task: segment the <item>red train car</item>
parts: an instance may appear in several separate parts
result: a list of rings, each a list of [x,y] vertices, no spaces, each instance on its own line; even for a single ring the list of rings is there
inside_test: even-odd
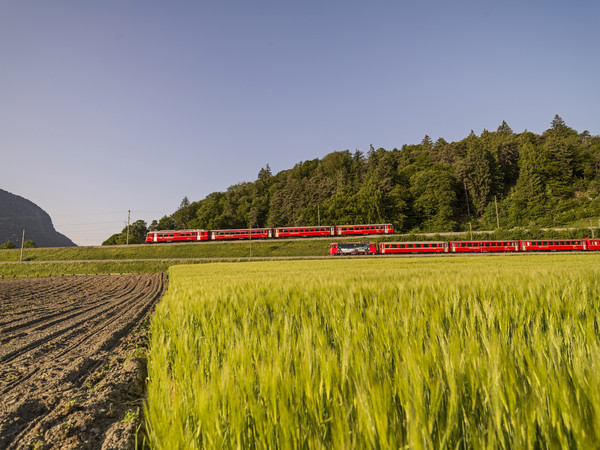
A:
[[[283,227],[274,229],[274,237],[277,238],[296,237],[329,236],[335,236],[335,227],[331,226],[312,226],[310,227]]]
[[[334,243],[330,244],[329,255],[358,255],[377,254],[378,252],[377,245],[374,243],[349,243],[346,242],[342,243]]]
[[[450,242],[450,251],[458,253],[461,252],[511,252],[520,250],[519,241],[458,241],[454,242]]]
[[[147,233],[146,239],[146,243],[174,242],[197,241],[205,241],[209,240],[209,232],[206,230],[162,230],[160,231],[152,231]]]
[[[521,241],[521,251],[563,251],[586,250],[588,249],[588,239],[559,239],[557,240],[525,240]]]
[[[336,235],[340,236],[347,235],[354,235],[377,234],[390,234],[394,232],[393,225],[391,224],[368,224],[364,225],[343,225],[335,227]]]
[[[600,250],[600,239],[587,239],[587,250],[594,251]]]
[[[221,240],[244,239],[260,239],[271,238],[273,235],[271,228],[255,228],[251,229],[239,229],[217,230],[211,230],[209,235],[211,240]]]
[[[409,253],[445,253],[449,252],[449,247],[448,242],[385,242],[380,244],[379,250],[381,254],[389,254],[396,253],[394,254]]]

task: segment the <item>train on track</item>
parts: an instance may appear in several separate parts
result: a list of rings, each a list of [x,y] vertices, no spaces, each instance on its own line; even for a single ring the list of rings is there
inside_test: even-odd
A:
[[[546,239],[542,240],[516,240],[494,241],[464,241],[412,242],[382,242],[378,244],[372,243],[331,243],[329,251],[329,255],[376,254],[399,254],[466,253],[513,252],[540,252],[563,251],[595,251],[600,250],[600,239],[557,239],[553,240]]]
[[[174,230],[152,231],[148,232],[145,241],[147,243],[160,243],[202,241],[219,241],[230,240],[288,238],[307,237],[348,236],[373,235],[380,234],[384,235],[394,233],[393,224],[363,224],[361,225],[317,226],[283,227],[275,228],[259,228],[212,230],[197,229],[193,230]]]

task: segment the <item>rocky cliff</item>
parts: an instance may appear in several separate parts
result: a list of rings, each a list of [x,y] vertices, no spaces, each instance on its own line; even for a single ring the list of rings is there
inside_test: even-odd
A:
[[[10,241],[20,248],[23,230],[25,228],[25,240],[31,240],[39,247],[55,247],[74,246],[76,245],[68,238],[55,230],[50,217],[45,211],[32,202],[24,198],[0,189],[0,244]]]

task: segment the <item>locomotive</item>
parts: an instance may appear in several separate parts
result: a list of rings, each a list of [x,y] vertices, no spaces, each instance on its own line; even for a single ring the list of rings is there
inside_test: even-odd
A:
[[[508,252],[537,252],[560,251],[593,251],[600,250],[600,239],[562,239],[546,240],[517,240],[495,241],[462,241],[414,242],[383,242],[378,245],[373,243],[362,243],[362,248],[369,249],[359,254],[417,254],[446,253],[471,253]],[[331,243],[329,253],[331,255],[338,255],[355,254],[359,252],[345,251],[346,243]]]
[[[362,224],[360,225],[317,226],[282,227],[276,228],[225,229],[221,230],[205,230],[201,229],[191,230],[174,230],[152,231],[148,232],[145,241],[147,243],[157,243],[203,241],[283,238],[304,237],[348,236],[382,234],[391,234],[395,232],[392,224]]]

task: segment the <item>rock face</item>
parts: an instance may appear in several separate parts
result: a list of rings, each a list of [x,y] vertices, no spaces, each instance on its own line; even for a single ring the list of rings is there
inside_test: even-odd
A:
[[[39,247],[58,247],[73,246],[77,245],[68,238],[55,230],[50,217],[45,211],[32,202],[24,198],[0,189],[0,244],[10,241],[20,248],[23,230],[25,228],[25,240],[31,240]]]

